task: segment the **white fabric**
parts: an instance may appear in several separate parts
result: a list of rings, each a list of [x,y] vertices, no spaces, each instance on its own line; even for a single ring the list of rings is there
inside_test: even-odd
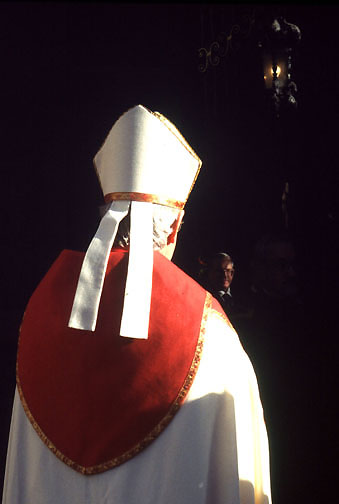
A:
[[[130,246],[128,268],[120,332],[120,336],[135,338],[148,339],[149,318],[152,286],[153,262],[153,211],[151,203],[131,201],[113,201],[101,221],[99,227],[88,248],[82,266],[73,303],[72,310],[68,326],[77,329],[95,331],[99,307],[109,255],[121,220],[126,216],[131,204]]]
[[[203,355],[197,374],[186,401],[164,432],[140,454],[120,466],[106,472],[91,476],[84,476],[71,469],[53,455],[37,435],[25,415],[17,393],[15,397],[10,435],[2,504],[235,504],[271,504],[270,489],[268,443],[256,378],[252,366],[235,333],[215,311],[208,317]]]
[[[94,162],[104,195],[114,192],[134,192],[157,196],[162,198],[186,202],[188,196],[201,165],[201,161],[174,126],[165,118],[159,120],[159,114],[152,113],[141,104],[124,113],[114,124],[101,148],[94,158]]]
[[[124,302],[120,331],[120,336],[144,339],[148,338],[149,319],[152,287],[153,263],[153,209],[151,203],[132,201],[131,206],[130,233],[130,241],[127,278],[125,287]]]
[[[159,113],[153,113],[143,106],[139,105],[129,110],[116,121],[99,151],[93,159],[104,195],[111,193],[123,193],[124,201],[114,201],[102,219],[99,227],[85,255],[79,279],[68,326],[77,329],[95,331],[99,306],[109,254],[120,222],[128,212],[130,201],[143,197],[145,201],[134,201],[132,205],[133,213],[131,220],[129,262],[120,334],[127,337],[147,339],[152,285],[153,255],[153,231],[151,203],[155,198],[155,202],[170,206],[185,203],[201,166],[201,161],[172,123]]]
[[[101,296],[109,255],[121,220],[128,214],[130,203],[129,201],[113,201],[109,208],[101,220],[99,227],[88,248],[82,266],[68,326],[72,328],[95,331],[97,317]]]

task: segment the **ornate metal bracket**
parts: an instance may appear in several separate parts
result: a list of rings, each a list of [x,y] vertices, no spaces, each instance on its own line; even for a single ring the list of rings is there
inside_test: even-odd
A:
[[[235,36],[241,35],[245,38],[249,35],[254,24],[254,14],[252,13],[245,16],[245,26],[238,24],[233,25],[228,33],[222,32],[218,35],[217,40],[213,41],[208,48],[203,47],[198,50],[198,57],[200,61],[198,68],[199,72],[204,73],[210,66],[213,67],[218,66],[222,58],[226,57],[229,52],[234,49],[235,41],[236,40]]]

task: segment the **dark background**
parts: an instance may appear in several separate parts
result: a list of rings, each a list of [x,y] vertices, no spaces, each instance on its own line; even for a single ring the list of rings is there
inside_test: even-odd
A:
[[[337,5],[241,4],[143,4],[96,2],[4,2],[0,2],[1,120],[1,175],[2,285],[1,388],[2,400],[1,459],[3,473],[15,377],[15,358],[18,330],[28,297],[63,248],[85,250],[98,225],[98,207],[102,202],[101,191],[91,162],[115,120],[130,107],[140,104],[163,113],[177,126],[204,162],[186,209],[185,221],[173,261],[194,277],[198,267],[198,258],[212,250],[226,251],[233,256],[237,267],[234,289],[240,289],[246,284],[251,250],[256,239],[265,232],[282,228],[281,198],[284,182],[289,181],[289,229],[296,241],[303,290],[315,328],[311,358],[317,361],[317,377],[312,376],[314,391],[311,421],[317,436],[305,441],[314,460],[314,475],[299,467],[304,502],[315,502],[317,493],[326,491],[336,483],[331,458],[337,448],[334,406],[336,400],[336,300],[338,272],[338,95],[337,32],[339,13]],[[300,28],[302,36],[293,56],[292,76],[298,87],[297,110],[275,118],[264,88],[260,51],[257,44],[258,26],[277,13]],[[221,32],[233,35],[230,49],[218,64],[200,73],[198,51],[202,47],[208,49]],[[314,372],[315,367],[305,365],[305,373]],[[238,24],[241,29],[236,35],[231,28]]]

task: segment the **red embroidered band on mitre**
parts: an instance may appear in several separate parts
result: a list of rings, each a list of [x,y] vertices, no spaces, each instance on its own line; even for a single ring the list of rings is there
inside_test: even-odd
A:
[[[109,193],[104,196],[105,203],[109,203],[112,201],[138,201],[142,202],[155,203],[161,205],[179,209],[183,209],[185,205],[185,202],[171,199],[157,195],[153,194],[134,192],[112,192],[114,193]]]
[[[148,340],[127,339],[118,336],[128,258],[124,250],[115,250],[110,254],[95,332],[70,329],[67,324],[84,254],[65,250],[61,253],[30,299],[21,326],[17,364],[17,382],[21,400],[27,415],[36,431],[49,448],[66,464],[83,474],[95,474],[119,465],[136,455],[158,436],[173,417],[185,398],[198,368],[203,340],[204,324],[211,302],[211,296],[194,281],[157,251],[154,255],[153,286]]]

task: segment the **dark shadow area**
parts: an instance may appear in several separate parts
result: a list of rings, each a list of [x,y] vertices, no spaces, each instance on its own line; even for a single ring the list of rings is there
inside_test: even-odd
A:
[[[260,235],[283,229],[282,196],[285,181],[290,181],[287,204],[289,228],[296,245],[304,310],[288,316],[278,329],[286,335],[275,338],[279,346],[263,340],[261,330],[248,325],[238,333],[255,364],[269,427],[272,433],[272,458],[273,504],[311,502],[330,499],[331,481],[336,482],[334,457],[338,451],[336,428],[335,393],[338,382],[337,306],[339,234],[337,132],[339,112],[337,50],[338,5],[280,5],[280,13],[300,28],[302,36],[291,69],[297,86],[297,109],[285,114],[277,121],[272,115],[272,105],[264,91],[261,56],[257,46],[256,27],[274,11],[273,6],[236,4],[119,4],[100,2],[0,2],[2,85],[1,103],[2,141],[2,171],[1,227],[3,235],[1,258],[3,266],[2,277],[1,402],[1,470],[4,465],[15,377],[15,357],[19,325],[29,296],[62,249],[86,250],[98,224],[102,194],[91,162],[116,118],[130,107],[139,103],[161,112],[175,123],[204,162],[186,209],[185,219],[173,261],[193,278],[196,274],[198,258],[206,252],[227,251],[237,265],[231,293],[240,299],[249,287],[251,254]],[[199,71],[199,48],[210,49],[221,33],[232,36],[232,44],[217,65],[209,64],[205,72]]]

